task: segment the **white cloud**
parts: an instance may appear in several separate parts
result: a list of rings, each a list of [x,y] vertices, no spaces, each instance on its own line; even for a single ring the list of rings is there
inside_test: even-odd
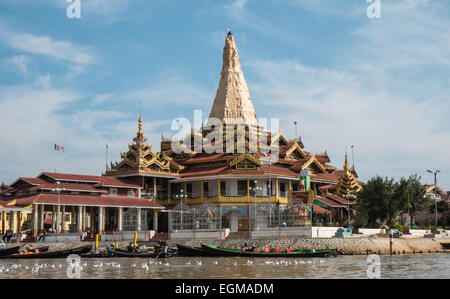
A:
[[[77,45],[68,41],[57,41],[48,36],[39,36],[26,33],[18,33],[2,30],[0,32],[0,36],[9,47],[26,53],[39,54],[59,59],[71,63],[85,65],[95,63],[96,59],[92,52],[88,47]]]
[[[4,67],[10,70],[11,70],[12,67],[12,70],[18,71],[24,74],[28,74],[28,64],[30,63],[31,59],[30,57],[23,55],[17,55],[10,57],[3,60],[2,63]]]

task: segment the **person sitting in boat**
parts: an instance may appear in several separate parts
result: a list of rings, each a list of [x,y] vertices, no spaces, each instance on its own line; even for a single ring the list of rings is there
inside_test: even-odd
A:
[[[128,252],[133,252],[134,250],[134,245],[131,241],[127,248]]]
[[[290,247],[288,247],[286,251],[287,253],[291,253],[292,252],[292,248]]]
[[[27,244],[23,247],[22,252],[23,254],[27,254],[34,251],[34,249],[33,245],[29,244]]]
[[[249,246],[247,242],[245,242],[242,248],[243,253],[244,252],[248,250],[249,248]]]
[[[6,245],[3,240],[1,240],[0,245],[0,249],[5,249],[6,247]]]

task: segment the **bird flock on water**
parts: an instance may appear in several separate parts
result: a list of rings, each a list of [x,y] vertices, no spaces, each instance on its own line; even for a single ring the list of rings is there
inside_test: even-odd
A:
[[[138,269],[139,268],[148,272],[151,268],[161,266],[168,267],[172,265],[177,265],[177,263],[172,264],[167,261],[153,260],[137,263],[126,264],[113,261],[112,262],[100,261],[96,260],[91,263],[83,262],[79,264],[81,271],[91,265],[91,268],[96,270],[108,268],[121,268],[121,266]],[[68,263],[63,264],[61,263],[41,263],[37,264],[24,265],[20,264],[0,264],[0,276],[18,271],[27,271],[34,275],[44,270],[49,270],[61,268],[65,269],[69,265],[75,265]],[[246,265],[251,265],[255,264],[260,265],[283,266],[311,264],[323,264],[325,260],[281,260],[277,259],[271,260],[265,260],[262,264],[261,260],[248,260],[244,263],[242,262],[232,261],[231,266]],[[192,267],[206,265],[219,265],[219,260],[207,261],[195,260],[185,262],[183,266],[190,266]],[[220,262],[221,265],[231,265],[229,261],[225,262]]]

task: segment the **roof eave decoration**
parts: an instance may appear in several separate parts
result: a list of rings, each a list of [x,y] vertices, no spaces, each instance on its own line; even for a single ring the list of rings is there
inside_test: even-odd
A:
[[[251,154],[247,152],[242,154],[230,162],[228,166],[233,167],[239,163],[240,163],[245,160],[247,160],[258,166],[261,166],[262,164],[260,160]]]
[[[307,169],[308,167],[314,163],[322,172],[323,173],[327,173],[326,169],[322,166],[320,162],[316,159],[315,154],[312,154],[312,155],[308,161],[302,166],[302,170]]]
[[[305,159],[307,155],[306,154],[302,149],[296,140],[295,142],[288,151],[287,150],[285,156],[288,157],[295,151],[299,152],[303,159]]]

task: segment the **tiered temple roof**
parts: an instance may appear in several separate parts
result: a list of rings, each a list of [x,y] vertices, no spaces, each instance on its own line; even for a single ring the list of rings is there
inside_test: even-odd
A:
[[[122,161],[111,166],[111,170],[107,171],[106,175],[118,175],[132,173],[139,175],[143,173],[159,173],[164,172],[174,176],[170,183],[190,182],[215,179],[236,179],[248,177],[267,179],[268,173],[273,177],[292,179],[298,179],[303,170],[308,170],[313,184],[316,196],[321,197],[319,193],[321,190],[324,202],[333,203],[333,206],[342,207],[350,203],[343,197],[346,193],[342,190],[353,192],[359,191],[359,184],[356,173],[348,167],[347,156],[342,171],[332,165],[327,152],[315,153],[307,151],[300,136],[290,139],[286,138],[280,130],[276,132],[264,131],[257,121],[254,107],[241,67],[236,44],[233,36],[230,32],[226,37],[223,55],[223,65],[219,85],[209,117],[219,119],[225,127],[222,131],[224,138],[215,140],[207,135],[212,131],[207,125],[199,131],[191,130],[190,134],[176,141],[161,137],[161,153],[153,153],[142,131],[142,121],[139,117],[139,130],[134,144],[129,146],[129,151],[121,155]],[[227,118],[239,119],[246,125],[243,132],[234,127],[231,136],[226,135]],[[256,131],[258,138],[266,137],[267,147],[252,144],[249,137]],[[264,150],[277,148],[277,158],[269,163],[270,155]],[[175,143],[185,147],[186,152],[176,154],[172,146]],[[229,141],[234,141],[232,151],[227,151],[227,145]],[[242,137],[241,148],[237,145],[238,139]],[[195,141],[200,142],[201,146],[194,147]]]
[[[353,198],[356,194],[361,188],[361,187],[357,179],[353,173],[349,168],[348,164],[347,153],[345,155],[345,159],[343,172],[339,179],[339,181],[336,190],[336,194],[340,196],[344,196],[344,197],[348,196]]]

